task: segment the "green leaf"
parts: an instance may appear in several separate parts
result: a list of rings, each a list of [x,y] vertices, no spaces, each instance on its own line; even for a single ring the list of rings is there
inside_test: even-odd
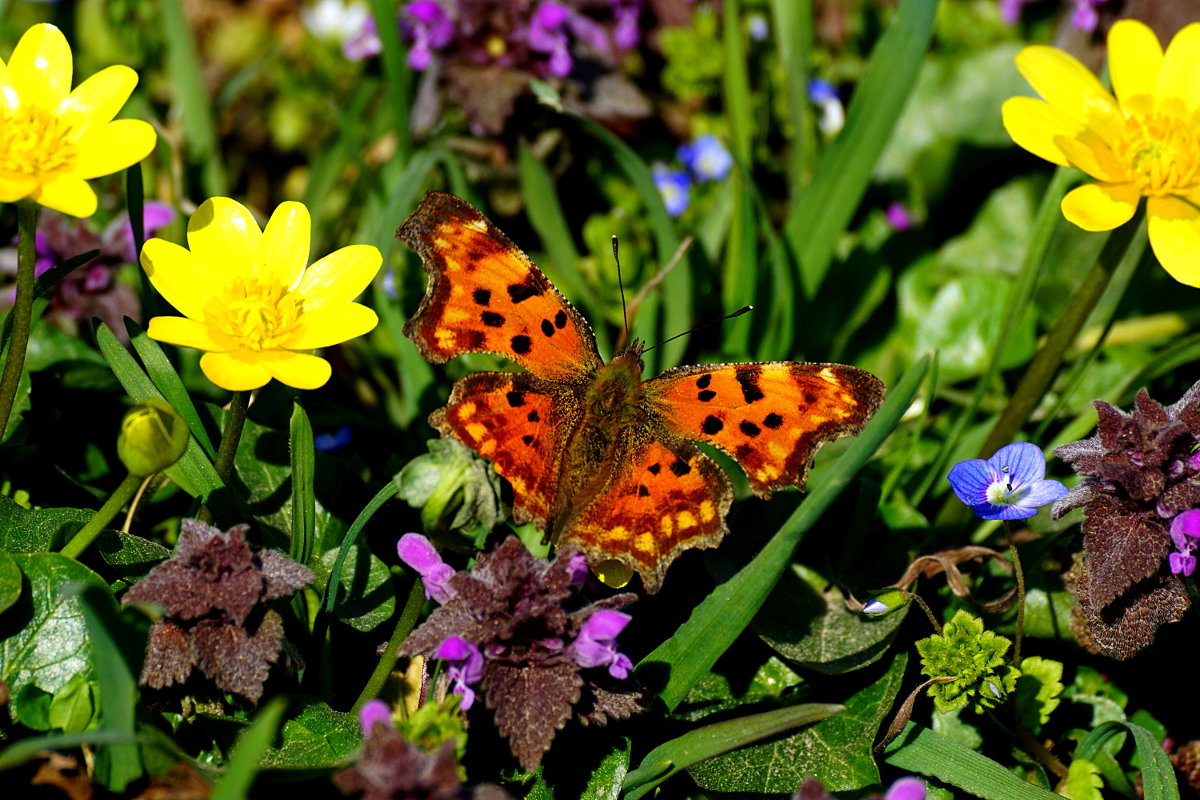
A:
[[[343,765],[362,742],[361,726],[355,714],[334,711],[321,701],[312,697],[303,697],[293,701],[301,704],[300,710],[283,724],[280,747],[267,750],[262,758],[262,766],[267,768],[312,769],[327,769]]]
[[[858,206],[870,182],[873,170],[916,80],[931,33],[937,4],[937,0],[902,0],[893,19],[875,47],[861,81],[857,84],[844,127],[824,155],[811,182],[792,207],[785,225],[787,236],[798,256],[806,295],[812,298],[820,286],[833,259],[837,243]]]
[[[631,740],[627,737],[621,737],[616,743],[595,748],[594,753],[605,753],[595,768],[591,769],[586,786],[580,789],[576,781],[580,778],[579,771],[589,768],[595,761],[588,755],[578,756],[572,761],[568,770],[554,770],[555,775],[565,774],[572,783],[566,787],[547,782],[545,764],[536,771],[531,787],[523,796],[525,800],[553,800],[557,798],[578,797],[582,800],[618,800],[621,796],[624,781],[629,769],[631,749]]]
[[[821,576],[798,564],[792,564],[792,574],[785,573],[751,623],[752,629],[778,653],[796,664],[826,674],[840,674],[865,667],[882,657],[906,616],[908,605],[904,605],[898,613],[870,616],[847,610],[842,592]],[[804,625],[796,625],[798,619],[806,620]]]
[[[96,541],[96,548],[104,560],[121,579],[129,580],[142,577],[154,567],[171,556],[172,551],[160,544],[134,535],[114,530],[106,530],[101,532]]]
[[[390,619],[395,612],[395,593],[388,567],[367,548],[351,545],[346,552],[345,561],[339,572],[339,579],[342,589],[338,594],[339,600],[333,608],[334,615],[356,630],[367,632]],[[317,591],[326,593],[329,575],[341,556],[342,550],[338,548],[325,553],[315,566]]]
[[[652,686],[658,682],[658,692],[668,709],[673,709],[738,636],[757,612],[790,561],[795,546],[888,436],[910,404],[929,364],[927,357],[912,367],[890,392],[883,406],[864,430],[835,463],[828,468],[821,483],[813,486],[808,496],[754,559],[734,576],[721,584],[701,602],[674,635],[643,659],[637,667],[642,680]]]
[[[210,800],[241,800],[249,796],[249,791],[260,766],[260,762],[269,749],[271,742],[275,736],[287,705],[287,700],[282,697],[276,697],[260,708],[250,725],[240,733],[234,746],[224,774],[214,785]]]
[[[210,461],[215,459],[216,451],[186,388],[158,342],[150,339],[143,328],[131,318],[125,318],[125,324],[132,344],[146,369],[146,373],[156,388],[184,420],[190,432]]]
[[[645,795],[673,774],[693,766],[702,761],[792,728],[817,722],[845,709],[840,705],[811,703],[787,707],[719,722],[696,729],[656,747],[643,760],[638,768],[628,773],[624,782],[627,800],[635,800]]]
[[[333,576],[337,576],[337,580],[332,582],[326,579],[322,604],[322,613],[326,616],[333,613],[339,593],[337,589],[341,584],[341,574],[346,560],[354,548],[359,535],[365,526],[386,501],[398,493],[398,485],[393,481],[388,481],[377,493],[359,514],[345,533],[337,551],[337,556],[333,563],[330,571]]]
[[[1023,781],[1002,765],[976,751],[955,743],[927,728],[910,722],[901,734],[885,748],[885,761],[900,769],[932,777],[986,800],[1055,800],[1058,795]]]
[[[0,495],[0,550],[13,554],[43,552],[66,542],[90,520],[94,512],[82,509],[68,508],[49,508],[33,510],[25,508],[5,495]]]
[[[701,788],[712,791],[770,793],[793,791],[807,776],[816,776],[830,791],[847,791],[878,783],[879,775],[872,749],[880,727],[900,688],[907,663],[907,654],[901,651],[893,657],[887,669],[876,681],[852,695],[845,703],[845,711],[789,736],[736,751],[700,764],[689,771]]]
[[[166,47],[167,86],[173,91],[181,120],[189,161],[202,165],[203,196],[212,197],[226,194],[217,145],[216,125],[210,111],[213,106],[203,83],[204,70],[199,58],[191,27],[188,23],[181,0],[163,0],[159,4]]]
[[[61,730],[65,732],[78,732],[84,730],[95,720],[99,707],[98,687],[96,682],[89,679],[89,673],[83,672],[76,674],[50,701],[47,717],[45,730]]]
[[[3,550],[0,550],[0,613],[12,606],[20,597],[22,586],[22,574],[13,557]]]
[[[1015,695],[1015,701],[1021,717],[1022,724],[1028,729],[1036,732],[1039,726],[1048,722],[1051,714],[1060,702],[1059,696],[1065,687],[1061,682],[1063,672],[1063,663],[1035,656],[1024,658],[1020,665],[1021,675],[1018,679]]]
[[[316,504],[314,486],[315,474],[315,447],[312,427],[302,407],[298,402],[294,402],[289,431],[289,443],[292,491],[292,522],[289,554],[295,562],[307,565],[314,551]]]
[[[76,675],[90,671],[93,665],[90,640],[79,599],[62,590],[67,584],[80,583],[96,585],[107,591],[106,585],[95,573],[76,561],[56,553],[14,554],[14,560],[29,583],[28,589],[0,620],[0,679],[6,681],[13,698],[9,711],[16,722],[21,720],[21,704],[24,688],[31,686],[53,695],[64,689]]]
[[[1099,789],[1103,787],[1103,781],[1099,774],[1099,766],[1077,755],[1070,762],[1065,786],[1060,793],[1069,800],[1103,800],[1103,796]]]
[[[1109,740],[1126,730],[1132,735],[1140,764],[1144,800],[1178,800],[1180,795],[1175,773],[1169,758],[1156,737],[1144,727],[1125,720],[1113,720],[1101,724],[1092,730],[1075,751],[1074,759],[1095,760]]]

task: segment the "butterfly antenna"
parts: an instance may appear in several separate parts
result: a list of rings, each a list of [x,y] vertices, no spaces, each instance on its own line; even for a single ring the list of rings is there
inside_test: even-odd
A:
[[[618,281],[622,304],[623,316],[625,332],[625,339],[629,334],[629,327],[628,312],[624,290],[624,285],[619,258],[619,241],[617,235],[613,234],[611,238],[612,251],[618,275]]]
[[[728,319],[740,316],[753,310],[753,306],[747,305],[735,311],[725,315],[717,319],[704,323],[689,330],[682,332],[643,350],[643,353],[648,352],[683,336],[692,334]]]

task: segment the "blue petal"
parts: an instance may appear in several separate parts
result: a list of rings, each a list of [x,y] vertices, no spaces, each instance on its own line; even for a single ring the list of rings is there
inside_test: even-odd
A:
[[[1005,465],[1009,467],[1007,480],[1015,487],[1031,484],[1045,477],[1045,458],[1040,448],[1030,443],[1018,442],[1001,447],[987,462],[1000,471]]]
[[[1000,481],[1002,476],[996,467],[981,459],[971,459],[955,464],[947,476],[955,493],[962,502],[973,507],[982,504],[988,505],[987,491],[990,486]]]
[[[1030,507],[1040,507],[1056,501],[1065,496],[1068,490],[1065,485],[1054,479],[1042,479],[1031,484],[1020,500],[1020,505]]]
[[[991,521],[1002,520],[1015,520],[1028,518],[1036,515],[1038,509],[1022,505],[997,505],[990,503],[983,503],[970,506],[978,518]]]

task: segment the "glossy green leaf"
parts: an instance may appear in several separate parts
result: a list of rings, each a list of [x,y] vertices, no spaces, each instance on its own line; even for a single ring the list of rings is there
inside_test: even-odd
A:
[[[395,593],[388,567],[367,548],[351,545],[345,555],[345,560],[339,572],[341,590],[338,594],[339,600],[333,608],[334,615],[343,622],[359,631],[370,631],[391,618],[395,610]],[[343,553],[340,549],[327,551],[315,566],[318,591],[326,592],[330,573]]]
[[[96,540],[96,549],[104,560],[120,578],[130,580],[142,577],[161,562],[171,556],[171,550],[156,542],[145,539],[135,535],[113,530],[104,530]]]
[[[756,614],[789,562],[796,545],[889,435],[907,408],[921,383],[929,362],[927,357],[913,367],[889,393],[885,403],[865,429],[828,470],[820,483],[813,486],[808,496],[756,557],[733,577],[721,584],[695,608],[687,621],[666,641],[642,660],[638,667],[642,680],[653,686],[657,680],[659,695],[669,709],[673,709],[683,698],[694,683],[705,674]]]
[[[278,747],[273,747],[263,754],[262,767],[276,769],[328,769],[344,764],[362,742],[361,728],[356,714],[335,711],[323,702],[313,697],[301,697],[294,702],[282,729]]]
[[[1075,751],[1075,757],[1093,761],[1112,738],[1127,731],[1132,735],[1141,768],[1143,797],[1147,800],[1178,800],[1180,794],[1174,769],[1158,738],[1145,728],[1127,720],[1113,720],[1101,724],[1092,730]]]
[[[32,510],[18,504],[6,495],[0,495],[0,549],[10,554],[42,552],[63,544],[91,519],[93,512],[84,509],[66,508],[48,508]]]
[[[777,793],[792,791],[807,777],[816,776],[829,791],[849,791],[879,782],[873,749],[881,727],[900,689],[908,660],[905,652],[894,655],[887,669],[872,683],[850,696],[844,703],[844,711],[796,733],[732,752],[697,765],[690,770],[693,779],[705,790],[725,792]]]
[[[289,555],[296,563],[307,564],[314,552],[316,504],[314,488],[315,472],[315,447],[312,427],[301,405],[297,401],[293,406],[289,435],[289,448],[291,464],[292,520]]]
[[[0,613],[2,613],[14,604],[21,595],[23,579],[21,571],[10,554],[4,550],[0,550]]]

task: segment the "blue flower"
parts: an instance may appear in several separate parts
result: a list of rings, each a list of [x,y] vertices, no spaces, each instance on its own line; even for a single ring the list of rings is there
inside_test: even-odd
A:
[[[1054,502],[1067,494],[1067,489],[1061,482],[1045,478],[1045,459],[1041,449],[1031,443],[1019,442],[1004,446],[988,459],[973,459],[957,463],[947,476],[956,495],[981,518],[987,520],[1015,520],[1035,516],[1038,507]]]
[[[827,81],[818,78],[814,78],[809,81],[808,88],[809,98],[822,112],[818,125],[821,131],[827,136],[833,136],[841,130],[845,122],[845,111],[837,89]]]
[[[700,181],[725,179],[733,164],[732,156],[717,137],[711,134],[703,134],[689,143],[681,145],[677,151],[678,158],[691,173]]]
[[[655,163],[652,168],[652,176],[656,186],[661,194],[668,213],[673,217],[679,217],[687,208],[690,201],[690,180],[686,172],[672,169],[663,163]]]

